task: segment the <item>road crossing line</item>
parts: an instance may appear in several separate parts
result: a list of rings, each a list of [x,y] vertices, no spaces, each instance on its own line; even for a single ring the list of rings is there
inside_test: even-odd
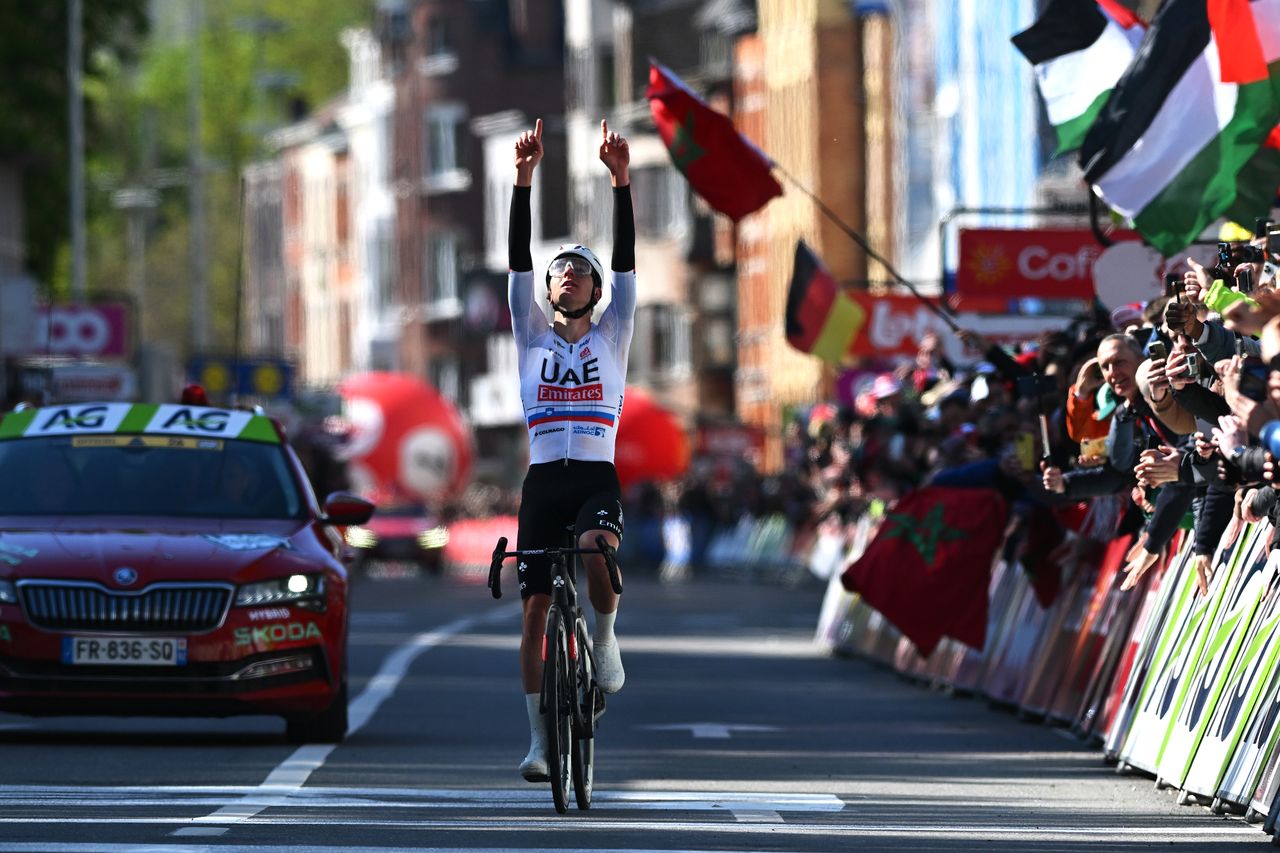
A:
[[[391,652],[360,695],[350,704],[348,734],[354,734],[369,722],[383,702],[394,692],[412,664],[421,654],[478,625],[508,619],[520,613],[520,606],[516,604],[499,608],[484,616],[459,619],[436,630],[417,635]],[[271,772],[257,788],[238,802],[225,805],[212,813],[192,820],[194,824],[233,824],[255,816],[267,808],[281,805],[303,786],[312,773],[322,766],[337,744],[309,744],[300,747]]]

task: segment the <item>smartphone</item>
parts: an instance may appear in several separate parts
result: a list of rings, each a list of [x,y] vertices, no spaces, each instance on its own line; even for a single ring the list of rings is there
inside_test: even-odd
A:
[[[1166,296],[1180,302],[1183,289],[1183,281],[1182,277],[1176,274],[1165,274],[1165,290]]]
[[[1185,368],[1184,373],[1188,378],[1198,380],[1200,377],[1200,369],[1198,352],[1187,352],[1184,357]]]
[[[1147,350],[1150,359],[1155,360],[1167,359],[1167,350],[1165,344],[1160,341],[1153,341],[1148,345]]]
[[[1086,438],[1081,443],[1081,456],[1089,458],[1104,458],[1107,456],[1106,439],[1104,436],[1099,438]]]
[[[1267,235],[1266,252],[1269,256],[1273,257],[1280,253],[1280,230],[1270,230]]]
[[[1255,218],[1254,239],[1260,239],[1268,236],[1270,228],[1274,225],[1274,221],[1263,217]]]
[[[1231,246],[1229,242],[1219,242],[1217,245],[1217,250],[1218,266],[1220,269],[1227,270],[1231,268]]]
[[[1237,335],[1235,339],[1235,355],[1240,358],[1245,358],[1245,354],[1243,340],[1243,336]]]
[[[1236,277],[1237,289],[1242,293],[1252,293],[1254,284],[1252,267],[1240,270]]]
[[[1266,401],[1268,394],[1268,383],[1270,372],[1269,367],[1259,359],[1249,358],[1245,362],[1238,383],[1238,390],[1241,395],[1258,402]]]

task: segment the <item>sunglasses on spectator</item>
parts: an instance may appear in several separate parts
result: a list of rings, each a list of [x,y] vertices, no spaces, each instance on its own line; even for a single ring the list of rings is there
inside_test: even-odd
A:
[[[553,260],[549,266],[549,273],[554,276],[559,276],[564,274],[570,268],[574,272],[575,276],[583,276],[590,275],[592,271],[591,265],[584,259],[573,257],[561,257]]]

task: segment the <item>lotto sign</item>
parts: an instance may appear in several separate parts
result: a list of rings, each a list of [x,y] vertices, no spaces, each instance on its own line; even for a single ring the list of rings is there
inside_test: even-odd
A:
[[[959,266],[956,273],[956,292],[963,296],[1058,299],[1092,299],[1094,295],[1093,264],[1104,250],[1090,230],[1082,229],[961,229],[959,233]],[[1111,239],[1138,239],[1137,233],[1125,232]]]
[[[35,339],[32,354],[119,358],[128,356],[128,308],[125,304],[102,303],[91,305],[65,305],[45,306],[38,309],[35,324]]]

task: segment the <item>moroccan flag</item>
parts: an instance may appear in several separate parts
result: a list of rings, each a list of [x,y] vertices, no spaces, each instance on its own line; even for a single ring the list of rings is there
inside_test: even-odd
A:
[[[990,571],[993,558],[1002,541],[1009,512],[1008,504],[996,490],[930,486],[906,494],[888,513],[879,531],[863,555],[841,574],[844,587],[859,594],[913,642],[920,654],[927,657],[945,635],[980,650],[985,646]]]
[[[1114,0],[1052,0],[1034,25],[1012,38],[1013,44],[1033,66],[1041,94],[1058,140],[1058,153],[1078,148],[1109,97],[1117,81],[1132,61],[1145,28],[1136,15]]]
[[[815,355],[832,364],[839,365],[866,321],[865,310],[843,293],[839,285],[804,241],[797,243],[792,280],[789,287],[786,310],[785,326],[788,343],[798,350]]]
[[[671,71],[651,60],[647,95],[655,125],[677,169],[683,173],[694,189],[711,207],[737,221],[760,208],[772,198],[782,194],[782,188],[771,174],[772,160],[736,130],[729,118],[713,110],[695,94]]]
[[[1193,242],[1205,227],[1221,216],[1243,223],[1268,214],[1280,179],[1280,150],[1268,142],[1280,118],[1280,0],[1167,0],[1156,14],[1138,52],[1081,146],[1080,159],[1086,178],[1112,209],[1131,219],[1143,238],[1168,257]]]

